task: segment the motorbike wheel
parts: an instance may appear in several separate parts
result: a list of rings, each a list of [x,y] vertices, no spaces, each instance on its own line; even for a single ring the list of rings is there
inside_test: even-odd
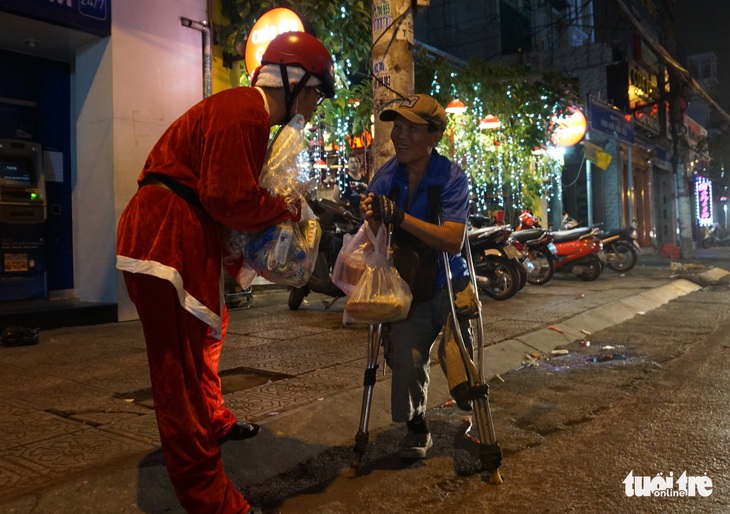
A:
[[[707,237],[709,238],[704,238],[702,242],[702,247],[706,249],[710,248],[715,246],[715,241],[711,238]]]
[[[531,250],[529,253],[529,257],[535,266],[535,269],[530,272],[527,278],[528,282],[533,285],[543,285],[551,280],[554,274],[555,270],[554,258],[552,254],[548,249],[542,248],[543,249]]]
[[[296,310],[300,307],[302,303],[304,298],[308,295],[309,291],[308,287],[305,286],[300,288],[291,287],[289,292],[288,305],[291,310]]]
[[[500,256],[487,255],[477,268],[477,281],[479,289],[491,298],[500,301],[506,300],[514,296],[519,290],[520,277],[515,265],[510,260]]]
[[[604,249],[607,259],[606,265],[615,272],[626,272],[630,270],[636,265],[638,257],[636,251],[632,245],[623,241],[618,241],[604,245]]]
[[[517,265],[519,266],[515,266],[519,278],[518,291],[524,288],[527,283],[528,278],[528,274],[527,270],[523,268],[524,267]]]
[[[597,279],[600,275],[602,271],[603,267],[601,261],[596,255],[592,254],[585,257],[587,261],[585,265],[586,270],[580,274],[576,275],[582,280],[587,281],[592,281]]]

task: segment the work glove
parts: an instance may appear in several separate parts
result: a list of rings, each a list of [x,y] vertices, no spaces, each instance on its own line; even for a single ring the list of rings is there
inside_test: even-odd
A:
[[[394,202],[385,195],[375,195],[372,200],[371,206],[373,213],[373,218],[377,221],[383,221],[388,224],[392,224],[395,226],[399,226],[404,219],[405,213],[403,210],[396,206]]]

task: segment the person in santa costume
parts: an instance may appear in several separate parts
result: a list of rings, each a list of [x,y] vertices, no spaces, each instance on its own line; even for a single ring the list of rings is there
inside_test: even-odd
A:
[[[155,411],[167,470],[180,502],[187,511],[197,513],[247,513],[251,507],[224,472],[219,446],[224,440],[252,438],[260,427],[238,420],[223,404],[217,369],[227,318],[220,287],[224,231],[227,227],[236,231],[258,231],[286,220],[299,221],[300,209],[290,209],[284,197],[272,195],[257,184],[265,159],[271,127],[286,124],[299,112],[308,121],[323,99],[335,97],[332,56],[317,38],[303,32],[288,32],[275,37],[264,52],[261,66],[255,71],[251,87],[237,87],[212,95],[192,107],[169,127],[151,151],[138,180],[139,188],[120,217],[117,236],[117,268],[122,270],[129,295],[137,309],[146,342]]]

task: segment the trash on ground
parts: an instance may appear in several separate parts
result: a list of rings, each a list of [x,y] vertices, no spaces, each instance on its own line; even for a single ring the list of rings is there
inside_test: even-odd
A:
[[[699,264],[690,263],[670,262],[670,271],[685,271],[700,270],[704,270],[708,269],[708,266]]]
[[[9,326],[2,332],[1,343],[4,346],[12,347],[33,345],[39,343],[39,333],[40,329],[38,328],[31,329],[31,328],[15,326]]]
[[[479,438],[470,433],[473,426],[472,416],[466,416],[465,415],[464,420],[468,425],[465,431],[464,435],[469,439],[477,444],[481,444]]]
[[[560,349],[556,350],[552,350],[551,353],[553,355],[565,355],[569,354],[569,351],[564,349]]]
[[[562,334],[564,331],[552,325],[551,324],[548,328]]]

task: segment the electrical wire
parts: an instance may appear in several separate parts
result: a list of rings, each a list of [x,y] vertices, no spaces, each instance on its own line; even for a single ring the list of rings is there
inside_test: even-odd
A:
[[[614,0],[621,10],[624,16],[634,27],[640,34],[648,46],[662,58],[665,62],[673,67],[678,72],[679,72],[688,85],[693,89],[706,101],[715,108],[722,117],[728,122],[730,122],[730,115],[707,93],[686,68],[685,68],[650,34],[647,31],[622,0]]]

